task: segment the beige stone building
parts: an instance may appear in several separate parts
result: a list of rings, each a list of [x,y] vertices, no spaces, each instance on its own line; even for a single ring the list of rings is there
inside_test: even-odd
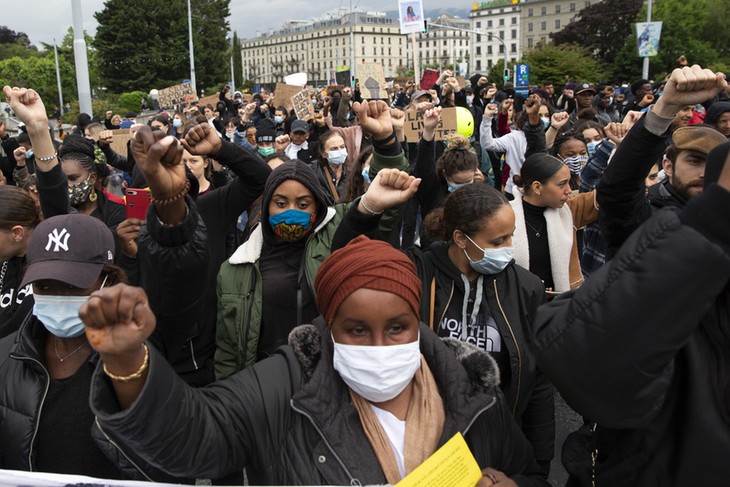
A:
[[[487,71],[498,61],[505,59],[505,47],[508,61],[518,60],[522,53],[520,32],[521,22],[520,6],[509,1],[497,0],[499,1],[475,3],[469,15],[471,22],[471,29],[487,33],[485,35],[477,34],[472,37],[471,56],[470,70],[474,72]],[[503,41],[501,43],[495,36]]]
[[[427,33],[418,34],[419,59],[420,66],[438,64],[445,69],[458,69],[458,62],[468,62],[472,58],[471,49],[471,41],[472,35],[467,31],[434,26],[429,26]],[[470,20],[442,13],[439,17],[428,21],[441,25],[467,30],[471,29]]]
[[[540,43],[551,43],[550,34],[561,30],[576,18],[582,9],[601,0],[520,0],[522,29],[521,44],[526,51]]]
[[[401,35],[398,20],[387,18],[385,12],[352,12],[342,9],[330,13],[321,18],[307,21],[287,21],[279,31],[273,30],[242,41],[243,77],[259,83],[273,83],[283,81],[284,76],[298,72],[307,72],[311,84],[325,84],[334,79],[338,67],[350,67],[350,33],[352,29],[355,66],[365,62],[382,64],[386,77],[394,77],[399,66],[407,66],[411,58],[408,36]]]

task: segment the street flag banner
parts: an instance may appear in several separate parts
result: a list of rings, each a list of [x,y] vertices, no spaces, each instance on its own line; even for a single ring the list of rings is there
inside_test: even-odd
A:
[[[421,0],[399,0],[398,5],[399,18],[401,34],[419,33],[423,31],[424,25],[424,19],[423,8]]]
[[[659,45],[662,27],[662,21],[657,22],[645,22],[636,24],[636,29],[638,53],[638,57],[653,57],[658,55]]]

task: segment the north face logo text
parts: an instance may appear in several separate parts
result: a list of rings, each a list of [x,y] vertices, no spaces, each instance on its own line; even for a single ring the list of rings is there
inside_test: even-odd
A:
[[[48,241],[45,250],[48,252],[52,244],[56,244],[55,245],[52,252],[59,252],[61,248],[65,251],[68,251],[68,239],[70,235],[64,227],[59,234],[58,229],[54,229],[51,233],[48,234]]]

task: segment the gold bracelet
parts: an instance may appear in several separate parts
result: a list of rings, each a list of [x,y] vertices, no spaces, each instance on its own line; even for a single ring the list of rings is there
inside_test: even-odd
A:
[[[124,382],[129,382],[140,378],[145,371],[149,365],[149,348],[146,343],[143,343],[143,347],[145,348],[145,354],[144,359],[142,364],[137,371],[129,375],[125,376],[119,376],[112,373],[107,368],[106,364],[102,364],[103,370],[106,375],[110,378],[115,381]]]
[[[167,206],[171,205],[184,198],[188,192],[190,188],[190,180],[186,179],[184,185],[180,191],[175,195],[169,198],[165,199],[156,199],[153,194],[151,197],[151,202],[157,207]]]

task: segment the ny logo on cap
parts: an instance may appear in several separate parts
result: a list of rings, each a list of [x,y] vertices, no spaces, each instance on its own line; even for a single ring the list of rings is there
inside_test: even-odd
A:
[[[52,244],[56,244],[55,245],[52,252],[59,252],[61,248],[65,251],[69,251],[68,244],[68,240],[70,235],[65,228],[59,233],[58,229],[54,229],[51,233],[48,234],[48,241],[45,250],[48,252]]]

